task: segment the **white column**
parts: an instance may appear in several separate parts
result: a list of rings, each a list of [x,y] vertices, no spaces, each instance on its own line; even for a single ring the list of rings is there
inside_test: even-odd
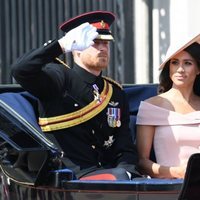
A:
[[[135,23],[134,31],[135,35],[134,39],[135,47],[134,45],[135,51],[135,57],[134,55],[135,61],[135,82],[139,84],[144,83],[148,83],[149,81],[148,77],[149,71],[149,49],[148,42],[149,38],[148,21],[148,7],[144,0],[135,0],[134,3]]]
[[[159,41],[160,36],[159,19],[159,15],[160,13],[159,8],[158,4],[159,6],[158,0],[155,0],[154,3],[154,4],[156,8],[154,8],[152,13],[153,15],[153,81],[154,83],[158,83],[160,81],[158,80],[159,74],[159,70],[158,70],[160,63],[160,39]]]

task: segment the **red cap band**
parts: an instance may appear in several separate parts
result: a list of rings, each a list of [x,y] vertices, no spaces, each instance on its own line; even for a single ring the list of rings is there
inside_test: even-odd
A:
[[[109,28],[109,25],[102,20],[99,22],[91,23],[92,25],[98,29],[105,29],[109,30],[110,26]]]

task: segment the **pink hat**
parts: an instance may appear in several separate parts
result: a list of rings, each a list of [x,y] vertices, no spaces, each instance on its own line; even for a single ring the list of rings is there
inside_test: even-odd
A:
[[[166,63],[177,54],[189,46],[193,43],[196,42],[200,44],[200,33],[192,36],[185,36],[184,38],[182,37],[179,38],[170,45],[168,49],[164,60],[160,66],[159,69],[163,69]]]

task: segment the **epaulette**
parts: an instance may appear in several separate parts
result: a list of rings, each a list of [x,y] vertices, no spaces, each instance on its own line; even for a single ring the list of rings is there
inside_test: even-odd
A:
[[[65,67],[70,68],[70,66],[59,58],[57,56],[55,59],[55,63],[56,62],[65,66]]]
[[[122,90],[123,88],[121,84],[109,77],[103,76],[102,75],[103,78],[114,85],[118,87]]]

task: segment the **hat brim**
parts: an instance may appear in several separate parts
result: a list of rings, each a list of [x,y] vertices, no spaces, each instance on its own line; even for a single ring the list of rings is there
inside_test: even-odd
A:
[[[113,36],[109,34],[110,35],[106,35],[100,34],[94,39],[97,40],[103,40],[110,41],[114,41],[114,40]]]
[[[177,54],[179,53],[189,46],[195,42],[196,42],[200,43],[200,34],[197,35],[193,37],[190,37],[192,36],[182,39],[178,44],[178,41],[175,42],[171,45],[170,46],[167,52],[164,60],[160,66],[159,68],[160,70],[164,68],[167,62]]]
[[[110,30],[104,29],[97,29],[98,35],[95,39],[97,40],[101,40],[112,41],[114,40],[114,38]]]
[[[115,20],[115,16],[112,12],[106,11],[91,11],[93,12],[84,13],[80,15],[70,19],[61,24],[59,27],[62,31],[67,32],[76,27],[86,22],[92,23],[97,22],[100,20],[102,20],[106,22],[110,26],[113,22]]]

